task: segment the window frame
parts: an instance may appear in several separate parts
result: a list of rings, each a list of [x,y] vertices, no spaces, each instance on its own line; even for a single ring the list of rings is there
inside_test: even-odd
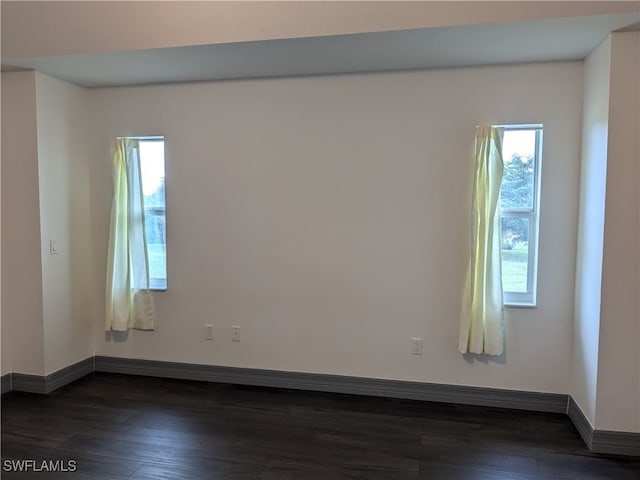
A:
[[[543,136],[543,124],[508,124],[497,126],[504,129],[504,132],[513,131],[531,130],[535,131],[535,141],[532,208],[519,207],[500,209],[501,217],[500,227],[502,231],[502,220],[506,218],[520,218],[527,219],[529,228],[528,239],[527,284],[527,292],[503,292],[504,306],[509,307],[533,308],[537,306],[538,249],[539,241],[540,206]]]
[[[168,262],[167,247],[166,194],[166,137],[163,135],[147,135],[143,136],[139,136],[129,137],[137,139],[139,143],[144,142],[162,142],[163,146],[165,177],[165,190],[164,207],[148,207],[144,204],[145,222],[147,213],[150,210],[155,210],[160,211],[164,217],[165,229],[165,248],[164,252],[165,256],[165,279],[149,276],[149,290],[156,292],[165,292],[168,288]],[[141,178],[144,176],[142,162],[142,158],[140,155],[140,170]],[[147,250],[147,258],[149,254],[148,243],[145,236],[145,247]]]

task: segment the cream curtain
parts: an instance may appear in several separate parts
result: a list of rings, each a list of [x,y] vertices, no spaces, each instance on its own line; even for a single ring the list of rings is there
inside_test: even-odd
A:
[[[475,169],[473,191],[471,242],[471,248],[464,291],[460,325],[459,350],[463,353],[476,353],[494,355],[501,355],[504,347],[504,314],[501,263],[501,222],[499,208],[499,197],[503,171],[502,148],[503,129],[489,126],[481,126],[476,129],[475,150]]]
[[[152,293],[149,288],[149,272],[144,223],[144,210],[138,140],[134,138],[117,138],[112,144],[112,168],[114,193],[112,206],[108,256],[106,294],[106,330],[124,331],[132,328],[151,331],[155,326],[155,311]]]

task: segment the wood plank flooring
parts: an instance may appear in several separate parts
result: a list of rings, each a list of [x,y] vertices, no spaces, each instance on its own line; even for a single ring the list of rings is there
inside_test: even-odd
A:
[[[345,395],[228,385],[101,373],[94,373],[47,396],[11,392],[2,396],[2,478],[100,480],[210,480],[334,480],[351,479],[384,480],[426,479],[441,480],[564,480],[575,479],[640,480],[640,458],[591,455],[566,415],[561,415]],[[7,461],[20,459],[76,461],[77,472],[6,472]]]

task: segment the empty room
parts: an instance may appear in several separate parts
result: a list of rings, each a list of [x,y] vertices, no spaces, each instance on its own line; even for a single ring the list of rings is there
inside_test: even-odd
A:
[[[1,1],[1,478],[146,479],[510,479],[640,479],[640,2],[430,1],[232,1],[30,2]]]

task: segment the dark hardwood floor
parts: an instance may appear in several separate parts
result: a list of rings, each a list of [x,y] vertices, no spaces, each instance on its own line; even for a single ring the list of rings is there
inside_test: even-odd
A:
[[[2,478],[54,479],[195,479],[330,480],[353,479],[539,480],[640,479],[640,458],[591,455],[566,415],[534,413],[497,409],[276,389],[248,387],[100,373],[94,373],[47,396],[11,392],[2,396]],[[41,469],[41,461],[56,460],[68,468],[75,462],[76,472],[7,472],[8,461],[30,459]]]

